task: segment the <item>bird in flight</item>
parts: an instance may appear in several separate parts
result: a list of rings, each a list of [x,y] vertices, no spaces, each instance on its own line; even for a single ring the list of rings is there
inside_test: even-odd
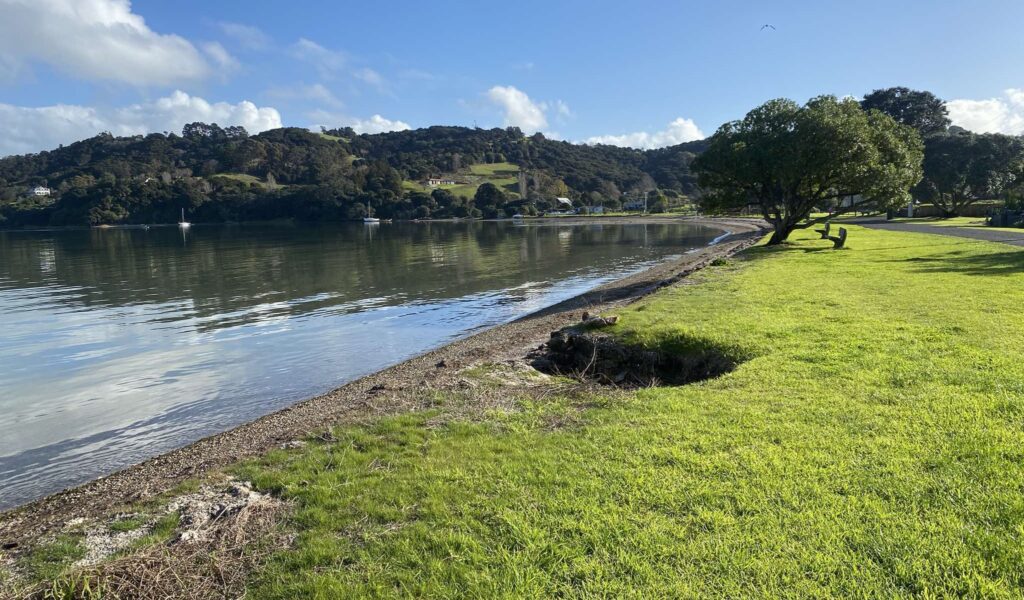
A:
[[[773,25],[769,24],[765,24],[759,29],[762,31],[768,28],[773,29],[771,30],[776,30],[776,27]]]

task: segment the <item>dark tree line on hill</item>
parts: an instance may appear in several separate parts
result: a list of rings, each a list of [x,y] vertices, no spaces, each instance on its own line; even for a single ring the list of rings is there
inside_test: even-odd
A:
[[[517,128],[483,130],[460,127],[439,127],[372,135],[359,135],[349,128],[326,130],[319,134],[300,128],[282,128],[251,136],[242,128],[192,122],[178,133],[117,137],[106,133],[49,151],[0,159],[0,222],[5,226],[26,226],[174,222],[183,208],[190,220],[200,222],[280,219],[321,220],[357,219],[369,213],[382,218],[405,218],[495,216],[546,209],[556,194],[571,196],[580,204],[605,203],[616,207],[623,193],[663,190],[692,195],[697,187],[688,165],[703,147],[701,141],[651,152],[608,146],[588,146],[550,140],[539,134],[527,137]],[[474,164],[512,162],[528,172],[529,196],[502,189],[502,206],[477,208],[472,198],[420,191],[402,183],[466,169]],[[28,190],[38,185],[51,187],[51,196],[34,197]]]

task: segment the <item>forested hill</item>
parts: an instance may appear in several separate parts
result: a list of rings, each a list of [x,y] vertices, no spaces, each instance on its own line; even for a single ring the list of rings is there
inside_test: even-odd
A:
[[[203,222],[281,219],[334,220],[362,218],[367,211],[384,218],[494,216],[550,210],[556,196],[569,196],[578,205],[618,206],[628,193],[653,191],[660,202],[695,192],[695,180],[689,170],[690,161],[705,147],[702,141],[647,152],[611,146],[588,146],[546,139],[542,134],[526,137],[516,128],[482,130],[460,127],[438,127],[362,136],[347,128],[314,133],[301,128],[282,128],[251,136],[242,128],[193,123],[178,133],[116,138],[107,133],[46,152],[0,159],[0,226],[29,226],[175,222],[183,208],[189,220]],[[427,179],[434,177],[444,180],[431,186]]]

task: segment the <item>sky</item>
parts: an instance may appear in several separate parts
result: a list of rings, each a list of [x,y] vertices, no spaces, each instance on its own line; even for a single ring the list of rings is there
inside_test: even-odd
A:
[[[807,0],[633,1],[571,0],[480,2],[378,0],[374,2],[223,0],[0,0],[0,155],[40,151],[106,131],[119,135],[178,130],[192,120],[245,126],[251,134],[280,126],[349,127],[368,133],[440,125],[513,126],[567,141],[655,148],[702,138],[766,100],[784,96],[801,102],[820,94],[860,97],[874,89],[898,85],[928,90],[947,100],[953,123],[975,131],[1024,134],[1024,0]]]

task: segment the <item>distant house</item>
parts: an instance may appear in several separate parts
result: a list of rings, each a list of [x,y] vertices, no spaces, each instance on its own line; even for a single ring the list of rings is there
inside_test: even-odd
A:
[[[626,211],[639,211],[644,209],[645,205],[643,200],[633,200],[623,204],[622,208]]]
[[[441,185],[457,185],[458,183],[456,180],[448,178],[438,177],[429,177],[427,180],[427,185],[431,187],[437,187]]]
[[[583,213],[591,215],[598,215],[604,213],[604,206],[588,206],[583,209]]]
[[[568,198],[562,197],[556,197],[556,201],[558,208],[563,209],[571,209],[573,205],[572,201]]]
[[[30,190],[32,195],[37,196],[50,196],[51,192],[50,188],[42,186],[36,186]]]

